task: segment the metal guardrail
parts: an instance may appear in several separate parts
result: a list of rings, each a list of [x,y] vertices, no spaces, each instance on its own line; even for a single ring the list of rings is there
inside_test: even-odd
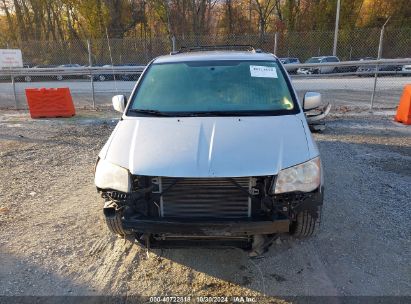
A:
[[[294,79],[313,78],[335,77],[356,76],[368,76],[372,75],[373,77],[376,73],[378,77],[379,76],[389,75],[391,76],[409,74],[411,77],[411,71],[366,71],[362,72],[355,71],[351,72],[340,72],[330,73],[308,74],[293,74],[290,76]]]
[[[4,69],[0,70],[0,76],[16,77],[27,76],[46,76],[69,75],[86,75],[115,74],[141,74],[144,70],[146,66],[138,66],[90,67],[82,67],[62,68],[58,67],[54,68],[20,68]],[[290,64],[283,65],[286,70],[294,70],[300,68],[342,67],[380,66],[387,65],[402,65],[411,64],[411,58],[403,58],[399,59],[386,59],[374,60],[352,61],[348,61],[324,63],[312,63]],[[356,75],[358,72],[345,72],[343,73],[333,73],[339,75]],[[386,71],[378,71],[378,73],[387,74]],[[388,74],[396,71],[388,71]],[[303,75],[306,76],[313,76],[311,75]]]
[[[299,68],[306,68],[329,67],[349,67],[354,66],[358,67],[363,66],[370,66],[393,65],[404,65],[411,64],[411,58],[400,58],[398,59],[388,59],[370,60],[348,61],[333,62],[321,63],[310,63],[290,64],[283,65],[287,70]]]
[[[112,74],[141,74],[144,70],[146,66],[129,66],[125,67],[83,67],[61,68],[58,67],[54,68],[22,68],[4,69],[0,70],[0,76],[18,77],[25,76],[47,76],[70,75],[89,75]]]
[[[22,68],[4,69],[0,70],[0,78],[10,78],[13,89],[13,94],[16,106],[17,109],[18,107],[15,79],[26,77],[45,77],[68,76],[66,75],[75,76],[90,76],[91,91],[92,93],[93,108],[95,108],[96,103],[95,99],[94,80],[92,76],[105,75],[131,75],[135,74],[138,75],[142,73],[147,66],[124,66],[118,67],[114,66],[108,67],[77,67],[63,68],[59,67],[53,68]]]

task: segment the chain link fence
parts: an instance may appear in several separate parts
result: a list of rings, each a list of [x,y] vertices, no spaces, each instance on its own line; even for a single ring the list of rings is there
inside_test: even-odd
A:
[[[16,48],[22,50],[24,62],[29,66],[73,64],[90,65],[89,56],[93,65],[126,64],[146,64],[154,58],[172,51],[173,47],[172,37],[152,37],[145,39],[134,38],[112,39],[73,40],[65,41],[28,41],[17,43],[7,43],[0,46],[0,48]],[[315,32],[299,32],[267,33],[263,35],[231,35],[175,36],[175,49],[185,46],[216,45],[250,45],[267,52],[274,52],[275,48],[277,57],[297,57],[302,62],[313,56],[325,56],[332,55],[334,32]],[[366,57],[377,57],[380,32],[380,28],[366,28],[339,32],[337,55],[341,60],[353,60]],[[384,35],[383,58],[400,58],[411,57],[411,27],[399,29],[386,27]]]
[[[223,35],[160,37],[152,37],[145,39],[126,38],[122,39],[103,39],[56,41],[30,41],[0,45],[0,48],[17,48],[22,50],[24,65],[31,70],[49,68],[67,69],[88,66],[106,68],[102,73],[69,74],[67,70],[63,73],[51,73],[47,75],[24,74],[14,77],[14,84],[9,76],[0,76],[0,107],[12,107],[16,105],[21,108],[26,107],[25,88],[56,87],[70,87],[76,106],[109,104],[113,94],[129,95],[141,71],[132,71],[133,67],[142,67],[154,58],[185,46],[216,45],[252,45],[257,49],[276,54],[279,58],[288,57],[298,58],[301,63],[312,57],[332,55],[334,32],[308,32],[267,33],[263,35]],[[336,105],[368,106],[373,91],[375,70],[371,68],[365,73],[356,75],[356,71],[361,67],[360,62],[349,69],[340,70],[348,73],[321,74],[314,78],[313,75],[295,75],[296,69],[290,72],[295,86],[300,96],[307,90],[318,91],[323,94],[325,100]],[[337,54],[340,60],[346,61],[375,58],[378,56],[380,33],[381,29],[374,28],[339,31]],[[405,64],[379,66],[384,75],[378,75],[375,98],[375,106],[380,107],[396,107],[404,84],[411,83],[411,68],[408,72]],[[384,31],[382,47],[382,58],[411,58],[411,28],[388,28]],[[118,73],[114,70],[120,67],[131,67],[130,72]],[[112,72],[106,70],[113,66]]]

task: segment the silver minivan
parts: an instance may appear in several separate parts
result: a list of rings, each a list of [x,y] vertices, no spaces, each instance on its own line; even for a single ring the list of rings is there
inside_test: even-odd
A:
[[[319,150],[311,135],[304,112],[321,104],[321,94],[308,91],[300,104],[289,77],[280,61],[274,55],[253,50],[241,51],[200,51],[196,49],[177,52],[157,58],[148,65],[135,86],[129,99],[122,95],[113,97],[113,108],[122,113],[122,117],[99,154],[95,172],[95,184],[104,201],[102,207],[108,228],[115,234],[134,237],[144,245],[190,241],[218,240],[223,243],[238,240],[250,243],[280,233],[289,233],[297,237],[311,236],[318,229],[323,201],[323,178]]]
[[[322,56],[318,57],[312,57],[308,59],[305,63],[315,64],[319,64],[319,66],[311,68],[301,68],[297,69],[297,74],[320,74],[331,73],[335,73],[339,72],[338,67],[336,66],[321,66],[321,64],[331,63],[335,63],[340,62],[339,58],[335,56]]]

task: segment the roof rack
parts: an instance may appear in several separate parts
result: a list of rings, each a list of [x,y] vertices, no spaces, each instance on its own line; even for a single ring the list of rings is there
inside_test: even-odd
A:
[[[258,53],[259,53],[263,52],[259,49],[255,49],[252,45],[248,45],[247,44],[243,45],[205,45],[190,47],[182,46],[179,51],[174,51],[169,54],[173,55],[182,53],[193,52],[205,51],[222,50],[241,50],[250,51]]]

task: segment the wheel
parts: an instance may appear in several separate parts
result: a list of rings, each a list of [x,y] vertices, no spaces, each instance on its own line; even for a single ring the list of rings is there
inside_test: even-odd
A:
[[[311,210],[304,210],[297,214],[296,219],[292,224],[290,228],[290,234],[298,238],[303,238],[308,237],[314,235],[318,232],[320,226],[321,218],[321,206],[319,206],[313,215]]]
[[[105,75],[99,75],[98,77],[99,81],[105,81],[106,79]]]
[[[31,82],[32,80],[31,76],[25,76],[24,80],[27,82]]]
[[[338,69],[336,66],[332,71],[332,73],[338,73]]]
[[[123,229],[121,220],[122,216],[122,212],[123,213],[121,209],[116,209],[112,204],[109,208],[105,207],[103,210],[105,218],[106,223],[109,230],[113,233],[123,237],[127,234],[126,233]]]
[[[56,75],[56,79],[59,81],[62,81],[63,80],[63,76],[62,75],[58,75],[57,77]]]

